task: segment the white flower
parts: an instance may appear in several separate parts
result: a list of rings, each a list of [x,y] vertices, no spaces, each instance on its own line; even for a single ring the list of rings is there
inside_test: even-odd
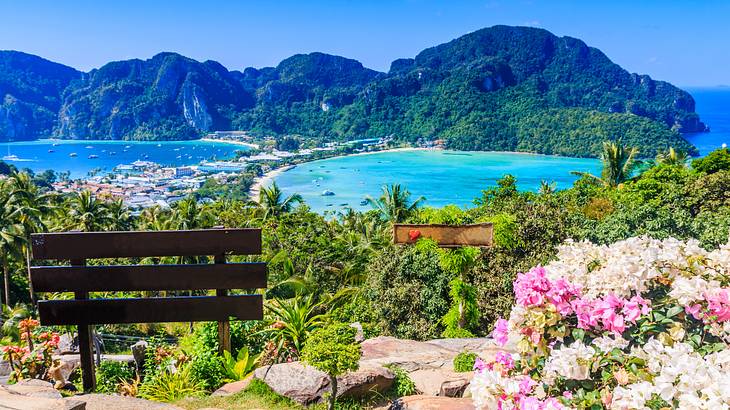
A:
[[[612,336],[608,335],[605,335],[600,337],[593,340],[592,344],[600,350],[600,351],[608,353],[615,348],[624,349],[629,345],[629,342],[619,335]]]
[[[576,341],[568,346],[563,346],[557,349],[552,349],[548,360],[544,368],[543,381],[549,385],[553,384],[557,376],[567,379],[578,380],[584,380],[590,378],[590,370],[591,360],[596,353],[594,349],[584,344],[580,341]]]

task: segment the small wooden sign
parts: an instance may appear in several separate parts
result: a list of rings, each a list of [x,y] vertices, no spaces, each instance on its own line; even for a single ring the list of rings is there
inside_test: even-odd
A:
[[[422,238],[430,238],[436,241],[440,247],[453,247],[466,246],[489,247],[493,246],[493,227],[492,223],[479,223],[481,224],[465,225],[458,226],[456,225],[432,224],[423,225],[407,224],[394,224],[394,242],[397,244],[411,244]]]

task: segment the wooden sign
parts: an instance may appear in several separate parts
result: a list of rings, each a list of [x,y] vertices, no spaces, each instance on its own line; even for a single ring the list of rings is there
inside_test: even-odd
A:
[[[425,238],[429,238],[435,240],[440,247],[453,247],[466,246],[489,247],[493,246],[493,228],[492,223],[480,223],[482,224],[464,225],[459,226],[455,225],[431,224],[426,225],[404,224],[394,224],[394,242],[397,244],[404,244],[415,243],[418,239]]]

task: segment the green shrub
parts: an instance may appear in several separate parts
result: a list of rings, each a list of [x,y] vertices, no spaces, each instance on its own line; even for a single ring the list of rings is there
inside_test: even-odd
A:
[[[350,371],[358,370],[361,353],[361,348],[355,341],[356,329],[346,324],[335,323],[311,332],[303,349],[301,357],[303,362],[329,375],[332,392],[329,401],[329,410],[334,410],[337,393],[337,377]]]
[[[97,384],[96,391],[102,393],[117,393],[119,385],[125,381],[129,382],[135,378],[135,369],[126,362],[110,361],[102,361],[96,369],[96,374]]]
[[[692,161],[692,167],[698,171],[710,174],[713,173],[724,170],[730,170],[730,148],[723,148],[713,151],[705,157],[696,159]]]
[[[174,371],[168,369],[164,369],[160,372],[146,379],[141,385],[139,389],[139,396],[149,400],[163,402],[172,402],[187,397],[200,397],[205,393],[205,389],[202,383],[191,375],[191,365],[183,365]]]
[[[391,389],[393,395],[397,397],[402,397],[417,394],[417,390],[415,384],[408,374],[405,370],[395,365],[387,365],[386,367],[390,369],[394,374],[394,380],[393,385]]]
[[[463,352],[460,353],[454,358],[453,363],[454,370],[457,372],[468,372],[473,370],[474,368],[475,361],[477,357],[476,353]]]
[[[206,391],[213,391],[224,384],[225,372],[222,359],[218,354],[217,350],[211,350],[198,347],[193,350],[192,357],[190,364],[190,370],[191,376],[200,382]]]
[[[417,243],[416,246],[390,247],[384,249],[381,255],[373,259],[369,269],[365,292],[370,301],[378,324],[383,334],[404,338],[422,340],[437,338],[441,335],[441,319],[449,309],[448,284],[452,276],[443,270],[439,263],[438,253],[434,250],[424,249]]]

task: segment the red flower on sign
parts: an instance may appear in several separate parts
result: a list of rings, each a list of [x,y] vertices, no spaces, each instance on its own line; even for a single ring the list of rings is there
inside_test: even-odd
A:
[[[415,241],[421,236],[421,232],[418,230],[410,230],[408,234],[411,241]]]

